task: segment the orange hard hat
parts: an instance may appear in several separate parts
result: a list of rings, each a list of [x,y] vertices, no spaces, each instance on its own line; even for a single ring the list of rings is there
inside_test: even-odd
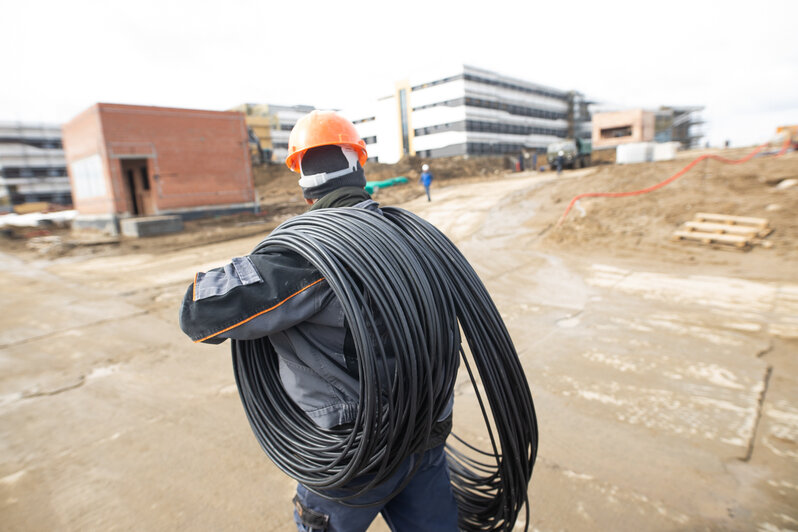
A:
[[[300,161],[304,153],[309,149],[326,145],[343,145],[352,147],[357,153],[360,166],[364,166],[368,157],[366,149],[366,145],[351,122],[333,111],[314,110],[297,121],[290,134],[288,145],[288,155],[286,159],[286,164],[292,171],[299,172]]]

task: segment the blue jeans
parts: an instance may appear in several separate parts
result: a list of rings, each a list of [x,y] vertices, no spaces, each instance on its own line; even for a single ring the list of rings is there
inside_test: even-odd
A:
[[[437,532],[457,532],[457,507],[451,488],[443,444],[425,452],[420,458],[421,464],[413,477],[404,489],[383,505],[356,508],[326,499],[309,491],[300,483],[297,488],[297,499],[300,504],[318,517],[328,516],[327,528],[303,525],[298,514],[294,510],[294,519],[300,532],[364,532],[380,512],[392,531]],[[360,503],[382,499],[391,493],[400,485],[419,458],[415,454],[404,461],[397,472],[389,479],[365,494],[347,502]]]

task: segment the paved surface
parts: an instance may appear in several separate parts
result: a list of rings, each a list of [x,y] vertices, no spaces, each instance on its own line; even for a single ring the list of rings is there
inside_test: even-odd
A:
[[[473,263],[503,314],[524,365],[536,404],[541,435],[539,457],[531,485],[531,530],[651,530],[698,529],[798,530],[798,285],[790,282],[759,283],[727,275],[686,276],[678,271],[553,255],[536,245],[546,228],[535,219],[535,191],[552,177],[529,176],[479,185],[435,190],[434,202],[416,201],[407,206],[445,230]],[[195,271],[218,265],[253,248],[257,237],[172,253],[28,262],[0,255],[0,289],[5,296],[0,326],[0,516],[3,530],[290,530],[293,483],[268,462],[250,431],[234,386],[228,346],[193,345],[177,328],[177,306]],[[457,388],[455,430],[474,443],[484,442],[481,417],[474,406],[473,393],[463,378]]]

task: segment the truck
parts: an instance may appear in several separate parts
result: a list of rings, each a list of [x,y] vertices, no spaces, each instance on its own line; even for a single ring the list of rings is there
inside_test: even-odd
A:
[[[551,169],[556,169],[558,155],[562,152],[563,160],[563,169],[568,168],[576,169],[586,167],[590,165],[590,161],[592,145],[590,140],[575,138],[577,139],[565,139],[549,144],[547,148],[547,161]]]

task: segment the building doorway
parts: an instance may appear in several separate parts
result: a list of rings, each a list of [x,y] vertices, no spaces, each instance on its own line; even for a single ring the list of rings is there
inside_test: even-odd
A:
[[[120,159],[122,175],[128,204],[128,211],[134,216],[154,214],[154,207],[152,197],[149,166],[149,160],[145,158],[139,159]]]

